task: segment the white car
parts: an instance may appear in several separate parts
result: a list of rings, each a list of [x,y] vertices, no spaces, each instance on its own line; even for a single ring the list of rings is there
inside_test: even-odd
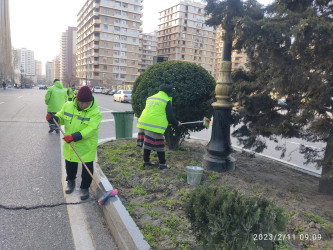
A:
[[[104,88],[104,87],[97,86],[93,88],[93,92],[96,93],[102,93],[102,92]]]
[[[127,102],[131,103],[131,100],[132,90],[119,90],[118,92],[113,95],[113,97],[114,101],[125,102]]]

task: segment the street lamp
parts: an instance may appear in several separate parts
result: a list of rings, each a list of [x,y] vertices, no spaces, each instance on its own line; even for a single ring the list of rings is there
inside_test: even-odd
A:
[[[223,52],[221,69],[215,90],[217,101],[212,104],[214,111],[213,117],[214,117],[210,142],[206,146],[207,153],[203,156],[203,165],[206,169],[218,172],[225,172],[234,170],[236,160],[229,155],[232,151],[230,136],[231,110],[233,105],[230,101],[230,95],[232,90],[231,67],[231,56],[233,36],[233,28],[231,20],[230,22],[226,22],[221,26],[225,31],[223,38]],[[225,18],[232,20],[234,11],[238,9],[237,3],[231,1],[227,1],[229,14],[228,12]]]

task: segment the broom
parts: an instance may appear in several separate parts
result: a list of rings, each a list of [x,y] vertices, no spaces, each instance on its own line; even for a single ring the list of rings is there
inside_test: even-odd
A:
[[[73,150],[76,154],[80,160],[82,164],[85,168],[94,181],[101,192],[103,194],[101,198],[98,199],[98,204],[101,205],[105,204],[106,201],[111,197],[113,197],[118,194],[118,190],[116,189],[115,189],[108,191],[104,191],[101,187],[100,185],[94,177],[82,159],[74,147],[71,142],[69,143]],[[53,120],[56,125],[60,130],[64,137],[66,135],[55,119],[53,117]]]
[[[210,119],[206,117],[205,116],[203,120],[202,120],[190,122],[182,122],[182,125],[187,124],[202,123],[203,125],[204,127],[205,125],[206,129],[208,129],[210,124]]]

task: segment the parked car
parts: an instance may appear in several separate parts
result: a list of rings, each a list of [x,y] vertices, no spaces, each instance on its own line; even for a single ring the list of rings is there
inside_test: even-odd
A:
[[[110,90],[108,94],[111,95],[115,95],[113,94],[117,93],[118,90],[114,89],[112,90]]]
[[[106,89],[106,88],[102,90],[102,94],[108,95],[107,94],[109,93],[110,89]]]
[[[39,85],[39,89],[46,90],[47,88],[47,86],[45,85]]]
[[[103,87],[97,86],[93,88],[93,92],[96,93],[102,93],[103,89],[106,89]]]
[[[132,90],[120,90],[115,94],[113,95],[114,101],[125,102],[129,102],[130,104],[131,100]]]
[[[10,82],[7,86],[7,88],[12,88],[12,84],[11,86]]]

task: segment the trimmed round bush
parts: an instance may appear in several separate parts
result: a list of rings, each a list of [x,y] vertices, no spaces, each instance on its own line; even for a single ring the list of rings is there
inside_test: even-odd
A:
[[[158,63],[151,66],[143,73],[138,77],[134,84],[132,94],[132,103],[133,111],[139,118],[146,104],[146,99],[159,91],[159,86],[163,84],[170,84],[175,88],[172,103],[173,109],[176,119],[182,122],[186,122],[202,120],[206,117],[210,118],[213,113],[213,109],[211,105],[214,100],[215,94],[214,90],[216,85],[214,78],[202,67],[192,63],[177,61],[166,61],[168,62]],[[181,142],[190,131],[199,131],[205,128],[201,123],[191,125],[184,125],[179,127],[169,126],[165,133],[166,143],[170,149],[178,148]]]

